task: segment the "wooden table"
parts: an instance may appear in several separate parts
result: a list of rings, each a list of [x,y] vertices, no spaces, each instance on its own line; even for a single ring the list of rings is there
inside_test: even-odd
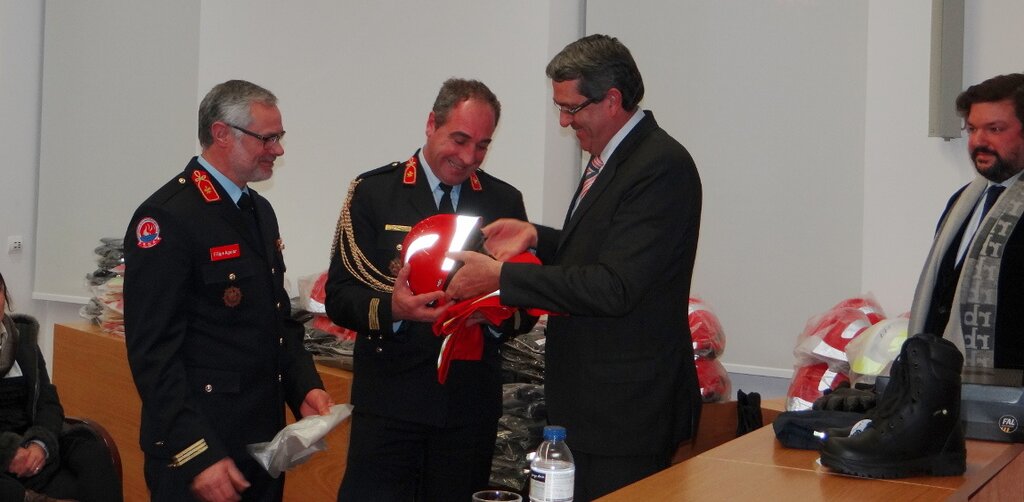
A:
[[[675,500],[730,501],[746,500],[855,501],[922,501],[955,500],[996,501],[1024,500],[1024,445],[968,440],[967,472],[963,476],[947,477],[924,477],[889,480],[872,480],[836,474],[818,464],[818,452],[784,448],[776,441],[772,427],[767,426],[719,446],[601,498],[599,502],[622,502]]]
[[[139,447],[139,428],[141,405],[128,365],[124,338],[105,334],[94,324],[83,322],[71,324],[56,324],[54,328],[53,380],[67,415],[94,419],[104,426],[115,440],[122,458],[125,500],[129,502],[150,500],[143,476],[143,455]],[[347,420],[327,436],[328,449],[314,455],[310,461],[289,472],[286,478],[285,501],[334,501],[345,468],[350,426]],[[336,403],[350,403],[351,371],[316,365],[326,388]]]

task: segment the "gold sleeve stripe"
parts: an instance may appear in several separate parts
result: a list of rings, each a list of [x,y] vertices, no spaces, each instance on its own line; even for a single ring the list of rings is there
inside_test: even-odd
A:
[[[370,330],[380,330],[380,325],[378,315],[378,310],[380,302],[380,298],[371,298],[369,305],[369,310],[368,314],[369,318],[369,322],[368,322]]]
[[[170,467],[179,467],[208,450],[208,446],[205,439],[201,439],[172,457],[174,461],[170,465]]]
[[[384,230],[389,231],[410,232],[412,228],[411,226],[391,224],[386,224]]]

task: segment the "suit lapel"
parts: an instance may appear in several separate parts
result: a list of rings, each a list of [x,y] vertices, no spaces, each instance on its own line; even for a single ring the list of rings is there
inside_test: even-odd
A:
[[[600,199],[602,194],[613,181],[619,169],[648,135],[657,128],[657,124],[652,113],[647,111],[644,118],[626,136],[615,149],[611,157],[605,161],[604,167],[582,201],[580,201],[575,211],[570,206],[563,229],[561,241],[564,242],[575,228],[590,208]],[[579,186],[573,198],[575,202],[580,190]]]

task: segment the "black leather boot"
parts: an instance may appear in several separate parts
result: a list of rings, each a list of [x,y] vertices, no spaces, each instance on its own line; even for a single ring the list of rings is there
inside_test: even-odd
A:
[[[891,378],[877,407],[870,414],[870,423],[854,429],[848,437],[833,436],[826,439],[821,448],[821,464],[838,471],[856,476],[878,478],[896,478],[920,475],[950,476],[963,474],[966,468],[966,452],[960,413],[961,375],[963,356],[950,341],[928,334],[920,334],[907,339],[891,371]]]

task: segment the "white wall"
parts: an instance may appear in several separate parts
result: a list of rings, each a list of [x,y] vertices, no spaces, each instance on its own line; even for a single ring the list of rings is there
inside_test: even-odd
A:
[[[864,57],[863,95],[838,95],[834,98],[844,114],[857,107],[863,107],[863,134],[851,134],[835,162],[823,162],[814,170],[800,171],[811,185],[851,176],[839,169],[862,170],[862,187],[850,187],[851,193],[862,192],[862,201],[842,199],[843,204],[862,212],[862,225],[848,241],[826,243],[833,251],[863,256],[842,270],[814,270],[819,274],[839,274],[835,293],[873,292],[892,316],[906,310],[937,218],[949,194],[973,176],[962,139],[949,142],[926,137],[928,58],[931,0],[861,0],[867,4],[863,56],[838,54],[836,58]],[[52,323],[76,320],[77,305],[32,300],[34,239],[44,0],[0,0],[0,123],[5,150],[3,163],[4,195],[0,200],[0,246],[9,234],[25,236],[26,251],[21,255],[0,254],[0,265],[21,311],[37,315],[47,331]],[[398,123],[399,131],[383,122],[376,134],[393,135],[394,147],[367,150],[351,138],[317,137],[316,127],[295,122],[296,112],[313,118],[316,111],[292,108],[304,101],[280,92],[290,137],[288,153],[277,183],[317,185],[321,181],[300,176],[297,150],[331,148],[331,158],[356,159],[339,165],[335,181],[411,152],[421,137],[421,123]],[[1024,45],[1024,35],[1016,24],[1024,17],[1024,3],[1014,0],[968,2],[965,83],[974,83],[998,73],[1021,71],[1018,49]],[[763,320],[741,308],[720,313],[731,337],[725,360],[732,369],[772,375],[786,372],[790,365],[785,353],[805,320],[836,301],[825,289],[812,288],[821,299],[789,306],[772,321],[793,328],[763,336],[781,348],[770,351],[740,349],[742,337],[760,336],[746,328]],[[715,167],[718,158],[738,156],[765,137],[747,137],[725,126],[717,134],[734,138],[729,149],[707,151],[707,120],[721,119],[717,102],[697,101],[698,110],[683,115],[653,107],[664,125],[694,151],[705,179],[706,212],[712,216],[729,197],[721,193],[726,167]],[[550,0],[544,8],[529,10],[541,20],[525,19],[501,10],[531,27],[527,42],[513,41],[515,57],[537,61],[536,97],[548,91],[541,71],[546,60],[581,31],[583,1]],[[559,166],[576,161],[571,138],[560,134],[545,95],[542,109],[524,109],[502,119],[494,154],[506,143],[543,140],[545,144],[529,156],[528,163]],[[743,134],[754,135],[761,128],[775,135],[776,146],[762,153],[778,169],[788,169],[787,158],[801,159],[808,132],[839,127],[831,105],[809,109],[780,134],[778,118],[771,112],[751,115],[737,112],[726,118],[758,125]],[[424,116],[440,76],[411,76],[408,90],[376,85],[362,98],[320,91],[328,109],[320,120],[358,120],[345,114],[344,99],[373,99],[383,117],[396,111],[394,100]],[[502,175],[524,186],[532,216],[547,222],[559,223],[577,174],[573,169],[548,169],[536,180],[519,178],[515,168],[495,165]],[[741,270],[768,266],[769,260],[738,261],[734,255],[719,256],[706,252],[702,241],[695,286],[723,288],[710,301],[786,302],[786,298],[753,297],[741,274],[728,282],[714,282],[732,266]],[[776,102],[780,109],[796,98],[778,90],[766,96],[755,73],[744,79],[725,73],[690,72],[678,78],[681,90],[696,85],[726,85],[738,95]],[[738,246],[783,245],[764,249],[765,256],[786,251],[786,246],[814,246],[814,235],[788,234],[785,242],[751,241],[741,234],[730,238],[729,225],[704,225],[707,244],[728,238]],[[693,3],[710,17],[704,32],[690,33],[696,42],[706,44],[731,20],[722,16],[737,0]],[[623,25],[659,26],[672,21],[651,15],[642,2],[616,20]],[[776,0],[756,2],[770,17],[826,3]],[[294,73],[293,63],[270,59],[261,75],[271,78],[276,66],[286,87],[311,75]],[[373,40],[354,47],[326,48],[277,57],[317,59],[330,55],[329,50],[373,51]],[[273,49],[270,45],[236,44],[224,49],[223,58]],[[658,72],[659,61],[651,61],[646,47],[633,47],[645,74]],[[203,24],[227,16],[218,2],[204,2]],[[389,37],[402,37],[393,27],[394,17],[371,17]],[[372,64],[357,76],[361,84],[380,81]],[[340,200],[331,186],[333,207],[316,218],[334,219]],[[480,10],[471,10],[483,26],[494,22],[493,16]],[[200,94],[217,78],[211,75],[198,84]],[[318,231],[309,236],[325,245],[329,238]],[[651,99],[668,91],[655,88],[647,90]],[[182,159],[160,159],[177,169]],[[772,214],[778,206],[749,208]],[[759,182],[771,183],[769,173],[759,173]],[[280,186],[263,188],[273,198]],[[290,4],[276,3],[272,6],[278,13]],[[325,31],[314,18],[309,28]],[[288,202],[274,200],[280,212]],[[837,246],[849,246],[853,251],[834,251]],[[477,61],[469,61],[464,68],[477,68]],[[289,21],[298,29],[299,17]]]
[[[35,249],[35,218],[39,133],[40,85],[42,56],[43,1],[0,0],[0,118],[0,142],[4,147],[3,160],[0,160],[3,190],[0,199],[0,266],[17,311],[42,317],[47,306],[30,298],[33,287],[32,277]],[[7,238],[16,235],[23,237],[23,252],[10,255],[7,250]],[[50,339],[44,339],[42,344],[46,353],[50,352]]]

